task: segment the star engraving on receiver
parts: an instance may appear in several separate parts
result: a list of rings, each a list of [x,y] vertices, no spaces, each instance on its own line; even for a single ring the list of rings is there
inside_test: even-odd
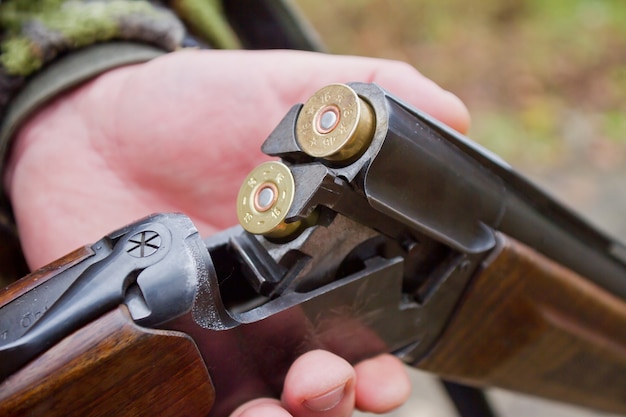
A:
[[[155,253],[161,247],[161,236],[156,232],[148,230],[136,234],[130,238],[126,244],[126,250],[129,255],[140,258],[149,256]]]

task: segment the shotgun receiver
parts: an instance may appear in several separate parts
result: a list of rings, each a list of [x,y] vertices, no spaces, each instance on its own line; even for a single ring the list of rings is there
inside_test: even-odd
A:
[[[409,364],[470,386],[495,386],[626,415],[626,248],[604,236],[528,182],[498,158],[452,130],[372,84],[327,85],[303,105],[294,105],[263,145],[263,152],[280,159],[261,164],[244,179],[236,205],[241,225],[202,241],[190,220],[181,214],[156,214],[124,228],[15,283],[0,294],[0,415],[226,415],[244,401],[261,395],[279,396],[286,369],[301,353],[318,348],[330,350],[353,362],[384,352],[392,352]]]

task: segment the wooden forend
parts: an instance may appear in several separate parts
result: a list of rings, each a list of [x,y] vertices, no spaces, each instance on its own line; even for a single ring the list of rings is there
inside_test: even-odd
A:
[[[427,356],[415,365],[420,368],[453,380],[479,386],[495,386],[612,412],[626,413],[626,303],[585,279],[555,263],[509,237],[500,236],[500,246],[473,280],[453,319],[438,343]]]

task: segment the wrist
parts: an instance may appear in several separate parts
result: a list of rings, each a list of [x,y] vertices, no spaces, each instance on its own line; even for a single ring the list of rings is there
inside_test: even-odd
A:
[[[34,268],[45,264],[92,238],[87,233],[79,241],[75,238],[89,212],[87,208],[78,212],[75,209],[75,200],[81,198],[94,184],[92,180],[104,166],[98,147],[104,144],[99,138],[106,135],[104,129],[112,129],[110,109],[115,107],[115,101],[124,85],[126,77],[136,69],[135,65],[113,69],[90,80],[75,88],[53,97],[23,122],[13,136],[11,150],[4,163],[3,190],[10,201],[23,250],[29,265]],[[68,216],[74,212],[75,224],[69,229],[44,221]],[[81,177],[80,186],[76,186],[78,172],[84,173]]]

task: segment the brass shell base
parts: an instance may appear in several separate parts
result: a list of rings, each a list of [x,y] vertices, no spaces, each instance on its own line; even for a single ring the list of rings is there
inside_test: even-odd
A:
[[[310,156],[336,162],[350,162],[361,154],[369,145],[374,134],[375,120],[374,112],[368,104],[358,96],[354,90],[345,84],[331,84],[319,90],[306,102],[301,110],[296,123],[296,138],[301,149]]]

